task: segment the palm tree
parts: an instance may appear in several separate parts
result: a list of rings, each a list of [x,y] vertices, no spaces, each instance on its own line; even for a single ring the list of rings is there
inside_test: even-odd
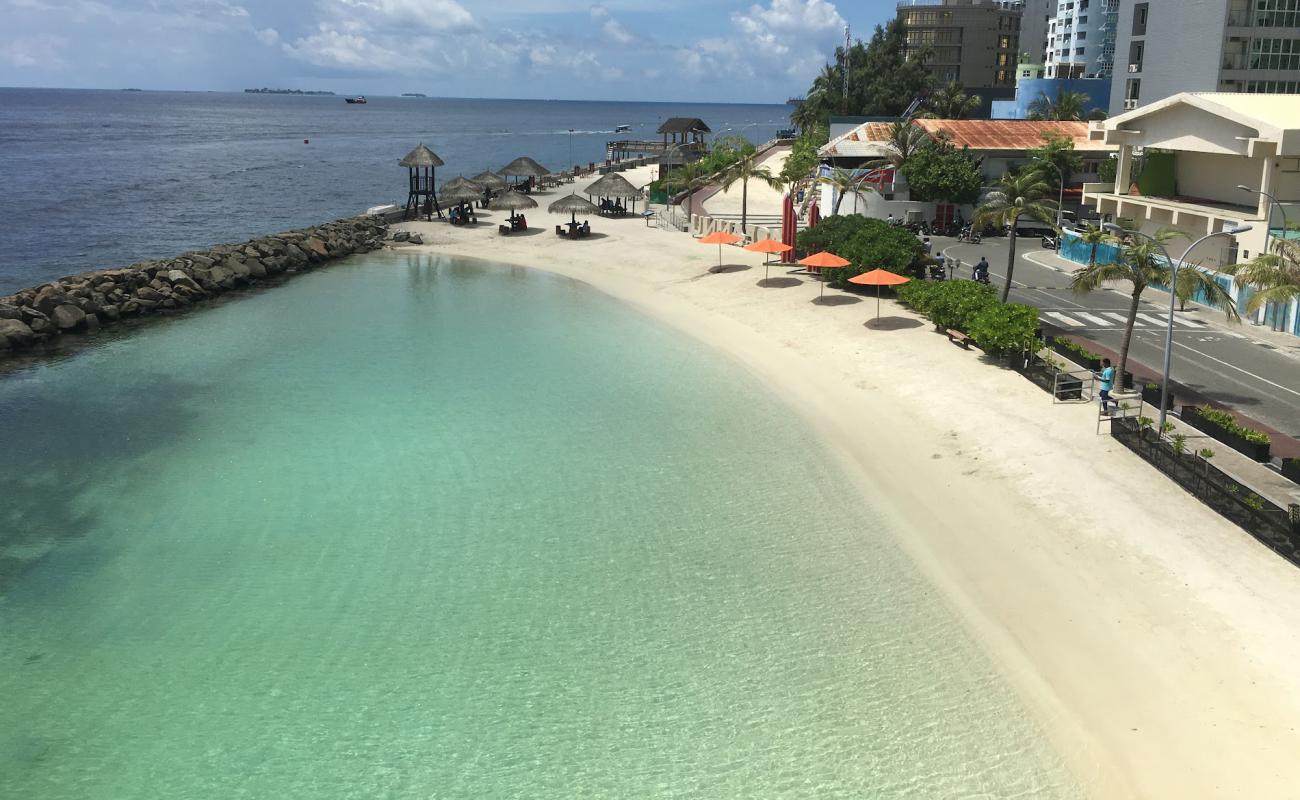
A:
[[[1025,170],[1017,174],[1006,174],[997,184],[997,188],[986,196],[984,202],[976,210],[972,226],[979,228],[989,225],[1007,226],[1008,230],[1008,255],[1005,284],[1001,296],[1003,303],[1007,301],[1012,283],[1015,262],[1017,235],[1017,224],[1020,218],[1026,216],[1049,225],[1055,226],[1054,210],[1056,202],[1048,198],[1053,191],[1052,187],[1043,180],[1039,171]]]
[[[832,215],[838,215],[842,201],[848,194],[857,192],[860,188],[860,182],[856,174],[848,170],[836,167],[829,175],[817,177],[818,183],[830,185],[836,193],[836,199],[832,211]]]
[[[1103,229],[1093,225],[1088,225],[1083,231],[1079,233],[1078,237],[1081,242],[1090,246],[1090,251],[1088,265],[1089,269],[1097,264],[1097,254],[1099,245],[1109,243],[1113,240],[1113,237]]]
[[[896,170],[901,169],[909,158],[918,150],[931,140],[925,130],[914,124],[910,118],[904,118],[891,123],[889,135],[885,145],[888,149],[887,155],[867,163],[865,167],[872,169],[883,167],[891,167]]]
[[[1249,313],[1255,313],[1267,303],[1288,303],[1300,297],[1300,240],[1272,238],[1272,252],[1260,255],[1248,262],[1222,267],[1223,272],[1234,276],[1238,286],[1242,288],[1250,286],[1255,290],[1247,304],[1246,308]]]
[[[1125,281],[1131,284],[1131,300],[1120,353],[1119,374],[1123,375],[1126,369],[1132,334],[1143,292],[1153,283],[1170,285],[1172,269],[1165,257],[1163,245],[1172,239],[1184,235],[1180,230],[1168,228],[1160,230],[1153,238],[1135,237],[1126,240],[1121,249],[1119,260],[1094,264],[1076,271],[1072,279],[1071,289],[1081,294],[1093,291],[1112,281]],[[1230,319],[1236,319],[1236,311],[1228,291],[1201,272],[1206,281],[1203,285],[1207,292],[1207,304],[1221,308]],[[1200,272],[1192,266],[1179,271]]]
[[[1055,100],[1051,99],[1045,92],[1029,105],[1029,119],[1037,120],[1081,121],[1085,118],[1090,99],[1088,95],[1082,92],[1058,89]]]
[[[1198,296],[1203,304],[1223,310],[1228,317],[1235,321],[1239,320],[1239,315],[1230,295],[1215,279],[1213,273],[1201,268],[1200,263],[1182,265],[1178,271],[1174,289],[1175,295],[1179,303],[1178,311],[1186,311],[1187,302]]]
[[[782,180],[777,176],[773,175],[767,167],[757,166],[754,154],[741,159],[725,169],[719,176],[718,181],[722,188],[723,192],[727,192],[736,182],[740,182],[742,186],[742,213],[741,218],[742,232],[747,233],[747,206],[748,184],[751,179],[761,182],[775,189],[780,189],[783,185]]]
[[[982,101],[978,95],[970,95],[965,92],[961,82],[953,81],[934,93],[926,100],[924,116],[932,118],[957,120],[962,119],[974,113],[979,107]]]

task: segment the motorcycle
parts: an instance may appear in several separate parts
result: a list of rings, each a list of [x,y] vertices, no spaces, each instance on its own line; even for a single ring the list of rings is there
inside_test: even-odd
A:
[[[982,272],[977,272],[973,275],[972,280],[987,286],[992,284],[988,273],[981,271]]]
[[[943,265],[937,264],[933,264],[928,266],[928,276],[930,280],[942,281],[947,279],[947,273]]]
[[[1060,243],[1059,238],[1053,235],[1044,235],[1041,240],[1042,248],[1055,251],[1059,249]]]
[[[983,235],[979,232],[973,230],[972,226],[968,225],[957,235],[958,241],[962,241],[974,244],[978,244],[982,241]]]

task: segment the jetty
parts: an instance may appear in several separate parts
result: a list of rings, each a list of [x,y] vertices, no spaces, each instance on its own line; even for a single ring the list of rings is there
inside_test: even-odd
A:
[[[607,141],[606,160],[612,162],[640,156],[664,154],[670,147],[677,147],[684,151],[694,150],[703,154],[706,149],[705,136],[713,131],[699,118],[672,117],[665,121],[656,132],[662,136],[659,140],[625,139]]]

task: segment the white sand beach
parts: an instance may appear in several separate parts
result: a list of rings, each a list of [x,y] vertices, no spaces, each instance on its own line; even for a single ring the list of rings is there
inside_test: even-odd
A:
[[[593,237],[573,242],[553,234],[562,217],[545,213],[545,205],[571,189],[566,186],[538,195],[529,235],[497,235],[506,212],[493,212],[474,230],[420,221],[398,226],[424,234],[422,249],[548,270],[585,282],[690,334],[744,364],[809,419],[862,487],[866,501],[886,514],[903,545],[965,621],[1093,796],[1101,798],[1286,798],[1300,793],[1300,572],[1096,430],[1092,406],[1053,405],[1048,395],[1013,372],[983,363],[978,352],[956,348],[927,323],[887,299],[880,328],[865,325],[875,314],[875,300],[828,290],[838,304],[816,305],[817,281],[776,268],[764,287],[761,255],[724,247],[725,270],[715,272],[717,249],[633,219],[592,219]],[[638,186],[650,180],[649,167],[626,174]]]

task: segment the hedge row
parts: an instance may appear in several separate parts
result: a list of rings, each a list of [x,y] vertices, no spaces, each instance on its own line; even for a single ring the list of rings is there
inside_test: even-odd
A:
[[[1035,307],[1011,303],[1001,303],[992,287],[970,281],[914,281],[899,287],[898,296],[903,303],[932,321],[937,327],[965,332],[981,349],[991,353],[1019,353],[1034,346],[1039,332],[1039,311]]]

